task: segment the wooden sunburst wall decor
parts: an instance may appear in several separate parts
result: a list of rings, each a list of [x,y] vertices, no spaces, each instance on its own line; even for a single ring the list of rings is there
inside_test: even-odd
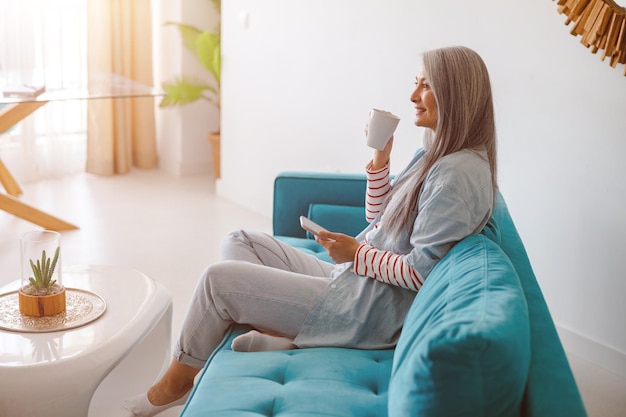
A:
[[[557,0],[558,12],[567,16],[565,26],[574,23],[570,33],[575,36],[581,36],[581,42],[585,47],[590,48],[592,53],[596,54],[598,50],[602,50],[602,62],[608,57],[610,66],[615,68],[617,64],[626,64],[626,9],[611,0]],[[626,77],[626,66],[624,74]]]

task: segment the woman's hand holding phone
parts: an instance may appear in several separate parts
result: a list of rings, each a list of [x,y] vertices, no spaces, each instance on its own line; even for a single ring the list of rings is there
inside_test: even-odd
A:
[[[300,222],[302,227],[316,236],[316,241],[325,248],[332,260],[338,263],[348,262],[353,261],[357,250],[360,244],[357,240],[350,236],[343,234],[330,232],[321,226],[314,222],[304,216],[300,216]]]

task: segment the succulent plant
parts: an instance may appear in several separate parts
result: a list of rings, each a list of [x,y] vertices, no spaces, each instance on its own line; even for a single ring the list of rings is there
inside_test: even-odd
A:
[[[58,259],[60,251],[60,247],[57,247],[53,258],[46,257],[46,250],[42,251],[42,255],[41,260],[37,259],[35,264],[31,258],[30,265],[34,276],[30,277],[29,281],[32,292],[41,295],[47,295],[52,293],[53,286],[56,284],[56,280],[52,279]]]

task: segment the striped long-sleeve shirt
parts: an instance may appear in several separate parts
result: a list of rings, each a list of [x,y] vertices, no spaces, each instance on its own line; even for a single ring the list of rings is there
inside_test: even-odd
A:
[[[404,256],[369,246],[366,237],[364,242],[357,250],[354,261],[354,272],[360,275],[368,276],[384,283],[394,285],[415,291],[419,290],[425,280],[418,273],[406,260]],[[366,218],[369,223],[373,222],[381,210],[386,199],[392,189],[389,164],[378,170],[371,170],[371,163],[366,170],[367,178],[366,203]],[[379,224],[374,225],[376,229]]]

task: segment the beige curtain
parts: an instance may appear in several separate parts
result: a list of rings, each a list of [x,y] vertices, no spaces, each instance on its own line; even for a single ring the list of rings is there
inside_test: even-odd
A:
[[[87,143],[88,141],[86,168],[87,172],[102,175],[110,175],[128,172],[133,167],[150,169],[157,166],[157,152],[155,134],[154,98],[127,98],[123,99],[90,100],[88,106]],[[88,72],[113,72],[144,84],[153,85],[152,67],[152,37],[151,0],[88,0],[87,45]]]

